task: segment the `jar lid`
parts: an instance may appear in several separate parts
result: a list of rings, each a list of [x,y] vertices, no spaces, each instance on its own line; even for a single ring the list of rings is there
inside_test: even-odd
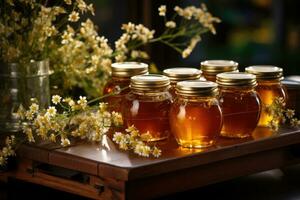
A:
[[[178,81],[191,80],[199,79],[201,75],[202,71],[194,68],[183,68],[179,67],[177,68],[173,68],[165,69],[163,72],[164,75],[168,76],[170,80],[176,82]]]
[[[254,66],[250,66],[246,68],[245,69],[246,72],[256,75],[257,80],[262,80],[277,79],[282,80],[283,78],[283,69],[276,66],[268,65],[258,65]]]
[[[148,73],[148,64],[144,63],[134,62],[117,62],[119,63],[114,63],[111,65],[112,71],[112,76],[128,78],[132,76],[144,74]]]
[[[202,97],[207,96],[213,96],[217,94],[217,87],[218,85],[216,83],[208,81],[194,80],[191,80],[187,81],[181,81],[176,84],[176,90],[178,94],[185,96],[198,96]]]
[[[225,72],[237,71],[238,69],[238,63],[234,61],[230,60],[208,60],[201,62],[201,71],[202,69],[203,73],[210,74],[216,74],[220,73]]]
[[[131,80],[130,87],[134,90],[150,91],[151,90],[162,89],[168,87],[170,83],[170,81],[168,77],[163,75],[153,74],[148,74],[146,75],[139,75],[131,77]]]
[[[229,87],[234,86],[242,86],[253,87],[257,85],[256,77],[255,75],[243,72],[227,72],[225,73],[221,73],[217,75],[216,82],[221,86]]]

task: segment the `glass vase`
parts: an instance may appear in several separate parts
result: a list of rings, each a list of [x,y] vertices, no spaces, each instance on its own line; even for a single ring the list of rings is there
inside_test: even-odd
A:
[[[49,60],[44,60],[40,61],[30,61],[30,63],[23,64],[19,63],[2,63],[0,67],[0,105],[1,103],[0,112],[0,132],[14,132],[19,131],[21,127],[17,113],[19,106],[22,105],[27,109],[30,106],[32,98],[35,98],[39,103],[40,108],[45,108],[49,106],[50,100],[49,77]]]

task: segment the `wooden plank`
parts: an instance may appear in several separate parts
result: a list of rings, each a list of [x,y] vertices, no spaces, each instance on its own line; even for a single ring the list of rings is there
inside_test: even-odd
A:
[[[39,162],[48,163],[49,161],[49,151],[46,149],[40,148],[35,146],[27,145],[21,145],[17,152],[18,156],[32,160],[39,161]]]
[[[291,152],[291,147],[284,147],[277,149],[264,151],[246,155],[241,157],[237,157],[197,166],[187,169],[182,169],[177,171],[169,172],[159,175],[129,181],[126,186],[127,199],[148,199],[183,191],[196,188],[210,184],[215,183],[250,174],[293,164],[300,163],[300,156],[294,156]]]
[[[253,134],[253,139],[228,139],[220,138],[216,146],[205,150],[180,148],[175,141],[171,139],[160,143],[159,144],[163,151],[162,157],[158,158],[145,158],[139,157],[131,153],[121,151],[116,147],[114,143],[107,138],[104,145],[85,143],[70,147],[57,149],[49,151],[49,161],[51,164],[80,171],[96,175],[96,174],[105,179],[105,177],[124,181],[147,177],[196,166],[231,158],[282,147],[288,145],[300,143],[300,134],[299,129],[288,129],[286,128],[281,130],[279,134],[274,135],[266,130],[262,129],[257,129]]]
[[[74,170],[87,173],[93,175],[98,175],[98,165],[97,163],[86,159],[81,157],[72,156],[54,151],[55,152],[49,152],[49,164],[56,165],[54,166],[59,166],[65,168]]]

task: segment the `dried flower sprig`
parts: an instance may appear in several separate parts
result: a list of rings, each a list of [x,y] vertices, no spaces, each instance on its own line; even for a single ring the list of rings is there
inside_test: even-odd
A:
[[[174,16],[169,19],[167,17],[167,8],[165,5],[161,5],[158,9],[159,15],[160,16],[164,17],[165,25],[165,30],[160,36],[156,37],[154,35],[155,31],[151,30],[140,24],[136,25],[130,22],[122,25],[122,29],[124,32],[120,38],[120,39],[115,42],[115,50],[114,54],[117,61],[125,61],[126,59],[130,59],[131,52],[143,45],[149,43],[153,43],[157,42],[162,43],[174,49],[181,54],[184,59],[189,56],[197,44],[201,40],[200,36],[204,33],[209,32],[216,34],[214,24],[220,22],[220,19],[211,15],[207,10],[205,4],[201,4],[201,8],[197,8],[194,6],[189,6],[185,8],[181,8],[177,6],[174,9],[176,13]],[[180,23],[178,24],[174,21],[178,18],[180,18]]]
[[[71,1],[69,0],[52,2],[44,1],[28,0],[24,1],[14,0],[3,0],[0,5],[0,56],[2,61],[9,62],[28,63],[32,60],[42,60],[48,58],[49,54],[51,50],[56,50],[51,47],[53,44],[60,41],[61,33],[65,29],[67,24],[76,22],[80,19],[80,15],[88,12],[94,15],[94,9],[92,4],[87,4],[82,0],[77,0]]]
[[[104,137],[112,127],[121,127],[123,124],[123,119],[121,114],[113,111],[108,113],[108,104],[100,102],[98,106],[90,105],[95,103],[95,100],[87,101],[86,97],[80,96],[78,100],[70,98],[63,98],[59,95],[55,95],[51,98],[53,105],[45,109],[40,109],[36,99],[31,99],[32,103],[27,111],[21,105],[17,113],[23,122],[23,132],[25,135],[25,142],[34,143],[39,138],[40,140],[52,142],[59,142],[61,146],[65,147],[71,145],[71,141],[70,138],[76,138],[85,139],[90,141],[101,142]],[[151,155],[158,158],[161,154],[161,150],[154,146],[152,147],[144,142],[145,140],[149,139],[149,134],[140,134],[136,128],[132,126],[126,129],[127,134],[115,133],[113,140],[119,145],[120,149],[127,150],[133,149],[135,153],[141,156],[148,157]],[[15,136],[11,136],[6,138],[5,145],[0,152],[0,166],[5,165],[8,157],[15,155],[14,147],[16,147]],[[24,135],[19,134],[16,136],[24,139]]]
[[[37,136],[43,140],[47,140],[55,143],[59,138],[62,146],[70,145],[69,137],[77,137],[94,141],[101,141],[103,136],[108,132],[110,128],[123,125],[122,117],[119,113],[113,112],[107,112],[107,103],[99,103],[98,107],[88,105],[86,97],[80,96],[77,101],[70,98],[63,98],[58,95],[53,95],[52,100],[53,106],[50,106],[46,109],[39,110],[37,102],[33,102],[29,108],[29,110],[25,110],[21,107],[18,113],[21,119],[22,119],[26,122],[23,128],[23,131],[27,138],[28,142],[35,142]]]
[[[27,63],[31,60],[37,60],[50,59],[51,65],[54,72],[51,79],[52,83],[62,89],[62,94],[75,88],[79,88],[83,90],[88,97],[96,97],[102,94],[103,87],[110,75],[110,65],[114,60],[118,61],[135,60],[140,58],[148,60],[149,56],[145,51],[138,49],[146,44],[158,42],[167,45],[171,47],[181,54],[183,58],[189,56],[197,44],[201,39],[201,35],[206,32],[216,33],[214,24],[220,22],[219,18],[213,16],[208,11],[204,4],[199,8],[192,6],[181,8],[177,6],[174,9],[176,13],[173,17],[167,19],[167,7],[163,4],[159,9],[159,15],[163,17],[166,29],[161,35],[155,37],[155,31],[149,29],[141,24],[136,25],[130,22],[122,25],[123,34],[115,43],[114,51],[109,45],[107,39],[102,36],[98,35],[96,26],[88,19],[84,21],[82,14],[90,13],[94,15],[94,9],[92,4],[88,4],[83,0],[65,0],[62,2],[52,2],[48,1],[44,2],[32,0],[21,1],[13,0],[5,0],[0,5],[0,60],[7,62],[20,62]],[[78,28],[77,25],[80,19],[82,22]]]
[[[281,97],[276,97],[273,101],[273,102],[270,106],[266,106],[265,109],[266,113],[274,118],[269,122],[269,126],[272,130],[277,131],[282,124],[288,124],[293,127],[299,127],[300,125],[300,120],[295,117],[295,111],[290,109],[287,109],[285,108],[286,104],[283,98]]]
[[[0,150],[0,166],[4,166],[7,162],[7,161],[10,156],[14,156],[15,154],[14,148],[16,143],[15,140],[15,136],[13,135],[6,137],[4,146]]]
[[[143,141],[148,141],[149,134],[140,134],[138,130],[133,126],[131,126],[126,129],[126,133],[116,132],[113,136],[113,141],[118,144],[120,149],[125,150],[131,150],[136,154],[140,156],[147,157],[151,156],[151,155],[155,157],[160,157],[161,155],[161,151],[158,147],[154,146],[151,146]]]

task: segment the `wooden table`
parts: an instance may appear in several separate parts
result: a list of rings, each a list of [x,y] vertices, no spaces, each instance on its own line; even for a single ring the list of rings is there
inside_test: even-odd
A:
[[[216,146],[205,150],[180,148],[172,138],[159,144],[164,154],[159,159],[149,158],[142,158],[132,154],[118,150],[108,137],[103,141],[103,145],[79,142],[69,148],[62,148],[56,145],[45,143],[37,145],[24,145],[20,148],[17,169],[4,173],[0,173],[0,179],[6,181],[13,178],[38,184],[95,199],[147,199],[187,190],[222,181],[262,171],[300,163],[300,129],[282,128],[277,135],[266,129],[259,128],[254,131],[252,139],[231,139],[219,138]]]

